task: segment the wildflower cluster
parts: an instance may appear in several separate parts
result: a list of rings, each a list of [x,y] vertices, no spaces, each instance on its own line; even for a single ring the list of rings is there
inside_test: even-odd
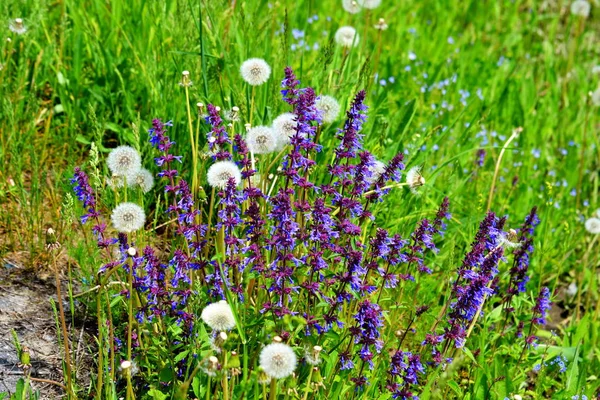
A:
[[[155,246],[138,232],[144,229],[146,216],[143,207],[130,202],[118,203],[111,214],[117,238],[106,237],[111,230],[101,222],[96,197],[83,170],[77,168],[72,183],[86,210],[82,222],[92,220],[100,248],[117,247],[118,260],[101,271],[121,265],[115,276],[126,276],[128,305],[138,321],[128,320],[128,363],[147,356],[143,344],[145,332],[162,332],[172,345],[174,377],[184,392],[199,371],[204,371],[208,379],[221,379],[224,389],[242,372],[243,381],[271,382],[271,390],[277,390],[277,380],[308,378],[304,391],[318,390],[323,379],[320,363],[324,354],[359,392],[366,390],[381,365],[387,372],[386,387],[393,398],[416,399],[433,367],[451,362],[455,349],[464,348],[488,300],[500,292],[499,271],[512,241],[516,243],[505,302],[508,308],[513,297],[524,291],[533,244],[534,229],[539,222],[535,207],[517,232],[505,231],[506,219],[489,212],[482,221],[470,249],[450,283],[451,297],[433,328],[425,332],[415,328],[428,315],[431,305],[421,303],[419,284],[441,269],[435,258],[451,217],[449,197],[444,197],[436,213],[422,218],[407,233],[404,226],[394,231],[384,229],[377,218],[380,205],[393,188],[415,193],[426,183],[420,167],[413,167],[402,182],[405,155],[398,153],[386,164],[365,148],[363,127],[367,120],[366,92],[361,90],[353,98],[343,124],[330,139],[337,144],[328,149],[318,142],[325,123],[334,123],[340,112],[339,103],[327,96],[318,96],[311,87],[302,87],[291,68],[285,68],[281,94],[290,109],[274,119],[272,126],[252,126],[241,134],[233,123],[225,130],[219,108],[209,103],[203,126],[210,156],[201,168],[193,168],[191,175],[205,170],[205,183],[212,188],[209,203],[200,201],[205,188],[191,187],[177,167],[183,158],[173,153],[175,144],[168,135],[169,122],[153,119],[148,140],[156,150],[157,184],[163,188],[167,219],[165,231],[158,239],[173,239],[165,246]],[[140,155],[132,148],[121,146],[111,152],[106,162],[114,176],[131,176],[134,169],[142,192],[148,192]],[[252,59],[241,66],[241,75],[251,85],[261,85],[272,73],[263,60]],[[547,288],[534,308],[533,324],[543,324],[549,305]],[[389,328],[399,332],[396,342],[385,334]],[[128,186],[114,186],[113,190],[127,195]],[[377,2],[362,1],[360,6],[371,9]],[[303,359],[297,355],[298,347],[306,350]],[[327,151],[327,165],[318,160]],[[244,366],[240,365],[239,353],[244,352]],[[409,304],[402,293],[411,293]],[[211,329],[207,333],[199,320]]]

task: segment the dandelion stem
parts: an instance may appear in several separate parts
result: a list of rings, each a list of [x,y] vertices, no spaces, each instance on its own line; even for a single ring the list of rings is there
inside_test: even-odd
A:
[[[198,184],[197,169],[197,153],[196,144],[194,138],[194,132],[192,120],[190,103],[188,86],[185,86],[186,105],[188,121],[188,126],[189,130],[190,140],[192,155],[192,189],[191,187],[192,194],[192,198],[196,201],[196,196],[195,196]]]
[[[520,127],[514,129],[511,135],[505,143],[502,149],[499,154],[498,159],[496,163],[494,174],[488,198],[487,207],[487,211],[490,210],[494,192],[495,188],[495,184],[498,177],[501,162],[504,154],[506,150],[512,141],[521,133],[523,129]]]
[[[308,399],[308,395],[310,391],[310,386],[312,378],[314,368],[311,368],[310,371],[306,384],[305,391],[303,398],[303,400],[307,400]]]
[[[277,396],[277,381],[275,378],[271,378],[269,400],[276,400]]]
[[[131,362],[132,360],[132,338],[133,316],[133,262],[128,262],[129,266],[128,277],[128,319],[127,342],[127,360]],[[127,400],[132,399],[133,392],[131,380],[131,366],[126,373],[127,383]]]
[[[97,375],[96,396],[98,400],[102,399],[103,379],[104,359],[103,361],[104,345],[103,334],[102,311],[101,303],[102,301],[102,291],[98,290],[96,298],[97,306],[97,314],[98,336],[98,371]]]
[[[62,299],[61,286],[60,278],[55,254],[53,254],[52,259],[53,267],[55,275],[57,298],[60,319],[63,338],[65,357],[66,378],[67,386],[67,391],[68,397],[74,396],[73,392],[72,381],[71,364],[68,333],[66,325],[64,310]]]

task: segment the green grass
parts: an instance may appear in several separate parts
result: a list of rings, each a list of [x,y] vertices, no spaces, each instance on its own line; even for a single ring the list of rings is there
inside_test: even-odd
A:
[[[591,72],[600,61],[597,34],[600,24],[598,4],[587,21],[570,15],[568,1],[500,1],[496,2],[428,0],[417,2],[387,1],[372,13],[346,14],[339,1],[239,1],[235,8],[223,1],[70,0],[29,2],[9,0],[0,3],[0,37],[13,39],[0,42],[0,204],[0,255],[26,250],[32,265],[45,246],[44,229],[52,225],[81,267],[76,276],[92,281],[99,258],[86,252],[91,240],[72,240],[75,227],[65,223],[61,210],[73,166],[85,163],[92,142],[97,142],[102,154],[121,143],[139,148],[148,164],[154,155],[145,133],[154,117],[174,121],[171,135],[188,171],[191,163],[185,93],[179,85],[182,70],[189,70],[194,85],[190,88],[190,103],[218,104],[224,111],[238,105],[243,121],[266,125],[288,108],[279,93],[284,66],[292,66],[304,86],[314,87],[317,93],[334,95],[346,109],[357,90],[367,89],[368,120],[363,131],[366,148],[383,161],[404,150],[407,167],[421,165],[427,183],[419,197],[397,188],[376,211],[377,223],[407,237],[421,218],[432,216],[444,195],[450,198],[453,218],[436,257],[431,257],[436,279],[422,282],[430,290],[420,290],[421,303],[441,306],[447,298],[448,284],[485,213],[499,152],[515,128],[524,128],[502,159],[491,208],[500,215],[508,215],[509,227],[518,227],[533,205],[538,206],[542,222],[536,233],[528,287],[533,293],[546,284],[553,292],[555,305],[550,324],[537,334],[547,339],[537,352],[568,357],[566,373],[550,366],[537,376],[530,373],[535,358],[507,364],[489,348],[494,325],[502,322],[498,310],[490,307],[469,342],[471,350],[481,349],[478,355],[464,354],[448,372],[437,371],[438,390],[422,394],[423,398],[458,398],[465,399],[502,398],[516,394],[533,398],[567,399],[576,394],[598,394],[597,373],[600,369],[598,301],[598,247],[582,224],[598,207],[599,108],[592,105],[588,93],[599,87],[600,75]],[[254,114],[250,114],[252,92],[239,75],[239,65],[250,56],[264,58],[273,69],[270,80],[256,89]],[[355,26],[362,39],[346,58],[332,40],[337,27],[345,25]],[[294,51],[292,29],[304,30],[307,44],[319,43],[319,50]],[[29,32],[19,37],[8,30],[9,18],[24,17]],[[157,225],[165,222],[160,201],[144,200]],[[324,129],[322,142],[329,152],[341,121]],[[330,396],[347,389],[341,376],[327,382]],[[390,28],[380,34],[371,27],[383,16]],[[564,292],[575,281],[580,292],[573,299]],[[486,150],[484,166],[476,167],[477,150]],[[500,341],[499,354],[510,353],[509,345]],[[389,320],[388,332],[405,328]],[[110,194],[102,202],[108,209],[115,203]],[[318,161],[325,163],[331,153],[326,151]],[[534,299],[520,298],[527,309]],[[315,13],[319,18],[311,24],[306,20]],[[366,394],[376,396],[374,383]],[[432,313],[423,328],[436,318]],[[387,81],[383,87],[374,76]]]

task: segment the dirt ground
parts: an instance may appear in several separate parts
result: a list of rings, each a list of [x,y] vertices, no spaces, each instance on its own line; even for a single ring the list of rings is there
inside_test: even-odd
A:
[[[5,392],[13,393],[18,380],[24,377],[24,372],[20,365],[13,339],[12,331],[16,332],[21,345],[29,347],[31,362],[30,377],[62,382],[62,349],[58,343],[56,333],[56,322],[50,301],[51,297],[56,302],[56,291],[53,275],[36,271],[28,270],[22,266],[22,254],[9,254],[0,260],[0,393]],[[71,337],[71,352],[77,366],[85,366],[86,351],[89,345],[84,326],[72,326],[68,315],[69,305],[64,304],[67,315],[67,324]],[[39,391],[41,399],[59,399],[64,397],[64,391],[57,385],[35,381],[30,383],[34,389]],[[79,384],[89,380],[89,375],[85,368],[75,368]],[[64,279],[62,283],[63,297],[67,290]]]

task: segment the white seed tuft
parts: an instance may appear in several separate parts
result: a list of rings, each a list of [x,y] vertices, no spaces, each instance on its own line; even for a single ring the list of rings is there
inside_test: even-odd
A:
[[[262,349],[259,359],[259,364],[267,375],[273,378],[278,379],[286,378],[294,372],[297,362],[297,358],[295,352],[289,345],[282,343],[271,343]]]
[[[383,162],[379,161],[375,161],[374,164],[368,169],[371,171],[371,175],[368,180],[369,183],[375,183],[380,177],[384,172],[386,168],[386,166]]]
[[[271,69],[264,59],[256,58],[251,58],[242,63],[240,70],[242,77],[246,82],[252,86],[263,85],[269,78],[271,73]]]
[[[218,188],[222,189],[225,188],[230,178],[232,178],[235,180],[236,186],[240,184],[242,178],[241,176],[241,172],[235,163],[228,161],[219,161],[214,164],[209,168],[207,172],[207,176],[208,184],[212,187]]]
[[[600,87],[593,92],[592,92],[591,96],[592,104],[597,107],[600,107]]]
[[[590,3],[586,0],[576,0],[572,2],[571,7],[571,12],[573,15],[585,18],[589,18],[588,17],[590,13],[591,7]]]
[[[415,166],[408,171],[406,175],[406,181],[411,190],[414,194],[418,194],[417,189],[425,184],[425,180],[421,173],[421,166]]]
[[[145,223],[145,212],[137,203],[120,203],[112,212],[111,219],[114,227],[120,232],[128,233],[142,229]]]
[[[141,157],[137,150],[129,146],[119,146],[110,152],[107,158],[107,165],[113,175],[122,176],[128,176],[137,172],[141,167]]]
[[[381,4],[381,0],[357,0],[360,6],[361,6],[367,9],[374,9],[380,6]]]
[[[317,99],[315,104],[317,109],[322,112],[322,122],[328,124],[336,121],[339,115],[341,110],[341,106],[334,97],[326,95],[322,95]]]
[[[207,305],[202,311],[201,318],[209,327],[216,331],[225,331],[233,329],[236,325],[234,316],[230,307],[226,301],[222,300],[221,301]],[[226,336],[220,339],[224,341],[228,338]]]
[[[296,116],[292,113],[284,113],[275,118],[273,122],[273,128],[277,142],[277,149],[280,150],[287,145],[290,144],[290,139],[296,132],[296,125],[297,127]]]
[[[135,172],[136,173],[130,174],[127,178],[127,182],[130,187],[138,187],[142,189],[143,193],[147,193],[151,190],[154,185],[154,178],[151,172],[144,168],[142,168]]]
[[[352,14],[355,14],[361,11],[361,7],[358,1],[356,0],[342,0],[342,6],[344,10]]]
[[[9,30],[18,35],[21,35],[27,32],[27,29],[23,22],[22,18],[17,18],[9,22]]]
[[[347,48],[353,47],[358,45],[360,39],[359,35],[353,27],[349,26],[342,26],[336,31],[335,36],[335,41],[340,45]]]
[[[600,234],[600,218],[593,217],[588,219],[585,222],[585,228],[589,233],[596,234]]]
[[[257,126],[249,129],[246,136],[246,141],[249,149],[252,153],[257,154],[267,154],[272,152],[276,149],[278,142],[273,129],[269,127],[265,126]]]

